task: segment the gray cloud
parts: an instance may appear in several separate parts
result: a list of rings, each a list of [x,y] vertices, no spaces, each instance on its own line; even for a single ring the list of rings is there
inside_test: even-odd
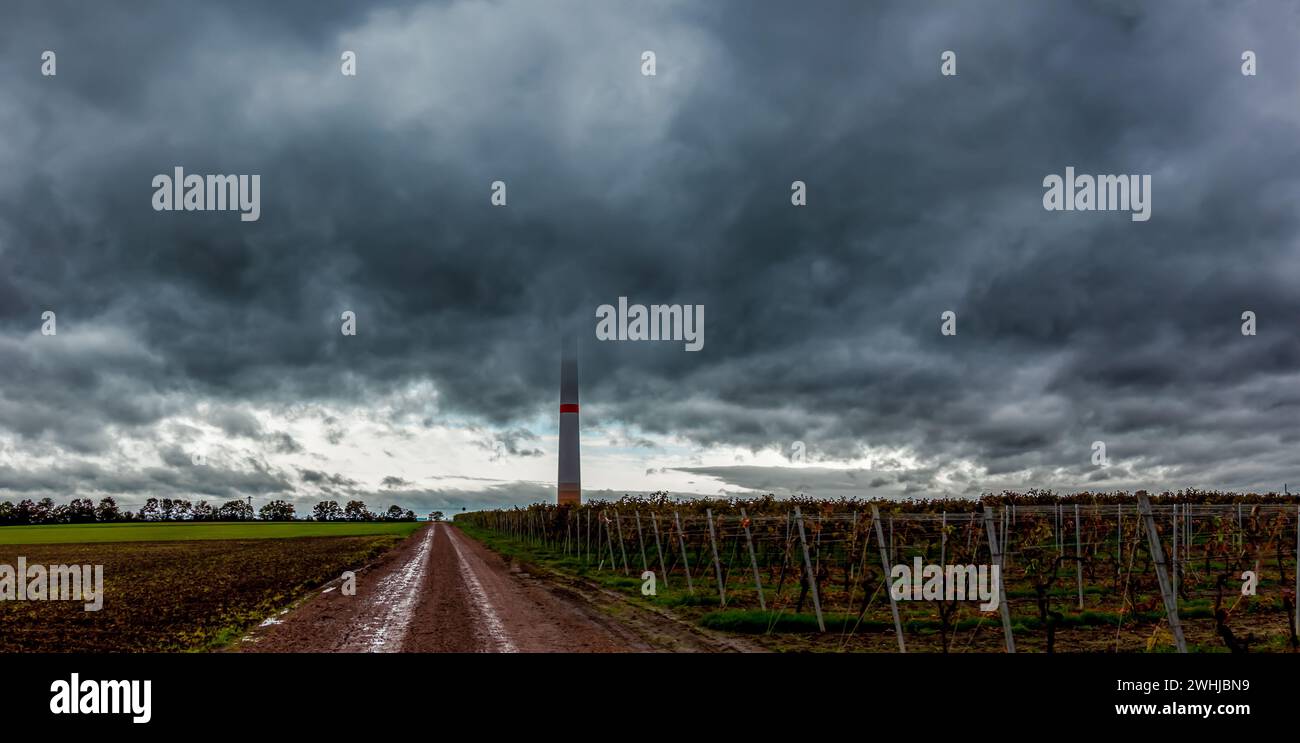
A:
[[[9,9],[0,36],[0,406],[0,428],[29,459],[0,470],[0,490],[23,493],[199,491],[214,495],[353,492],[356,480],[281,473],[256,464],[188,469],[180,431],[159,443],[163,466],[70,463],[115,455],[120,439],[162,436],[157,426],[207,400],[217,404],[207,423],[274,453],[304,452],[311,444],[265,428],[242,406],[328,403],[360,406],[411,381],[432,380],[439,408],[395,411],[398,429],[461,415],[484,427],[485,445],[515,458],[543,455],[529,422],[555,405],[560,335],[580,335],[585,425],[636,426],[632,447],[653,448],[657,434],[760,451],[805,441],[819,469],[699,468],[735,488],[971,493],[1009,483],[1061,488],[1095,486],[1273,488],[1300,477],[1288,454],[1295,434],[1299,258],[1297,252],[1296,15],[1286,9],[1201,2],[932,4],[830,2],[795,10],[735,1],[707,5],[383,3],[380,11],[345,3],[134,3],[130,8],[49,3]],[[231,214],[153,213],[149,179],[178,165],[192,171],[262,174],[262,220],[244,224]],[[1144,224],[1120,214],[1044,212],[1040,180],[1069,164],[1084,172],[1153,173],[1154,217]],[[674,344],[597,343],[593,309],[622,295],[637,301],[705,304],[706,348],[693,354]],[[412,507],[554,496],[527,482],[481,493],[413,490],[395,481],[382,493]],[[907,467],[831,470],[878,447],[915,453]],[[1096,471],[1089,461],[1091,441],[1104,439],[1115,467]],[[1241,77],[1239,55],[1247,47],[1260,54],[1260,76]],[[337,74],[341,49],[358,50],[358,78]],[[492,209],[487,184],[505,179],[511,205]],[[951,308],[960,317],[957,337],[939,336],[939,314]],[[637,74],[641,49],[659,53],[658,77]],[[59,52],[57,78],[37,74],[43,48]],[[1239,315],[1248,308],[1259,315],[1260,335],[1241,337]],[[789,207],[790,181],[809,183],[809,206]],[[958,51],[958,77],[937,74],[942,50]],[[59,335],[38,335],[43,310],[58,311]],[[337,332],[343,309],[358,313],[357,337]],[[320,435],[333,445],[352,438],[335,420]]]

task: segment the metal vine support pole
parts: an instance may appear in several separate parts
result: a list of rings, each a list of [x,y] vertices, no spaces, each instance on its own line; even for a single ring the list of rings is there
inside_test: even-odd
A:
[[[1238,531],[1237,533],[1238,547],[1241,547],[1243,543],[1243,533],[1242,510],[1242,503],[1237,503],[1237,527]]]
[[[891,564],[895,557],[894,539],[893,516],[889,517],[889,556]]]
[[[1062,505],[1058,503],[1055,506],[1055,525],[1054,534],[1058,548],[1058,556],[1063,556],[1062,523]],[[1005,538],[1002,543],[1005,544]]]
[[[1015,506],[1013,502],[1008,510],[1004,508],[1003,515],[1003,537],[1000,543],[1002,550],[1003,568],[1004,570],[1008,562],[1010,547],[1010,538],[1014,524]],[[1010,515],[1007,514],[1009,509]]]
[[[1116,559],[1117,569],[1122,575],[1122,544],[1123,540],[1122,519],[1122,504],[1117,504],[1117,542]]]
[[[1008,507],[1004,506],[1001,511],[1000,518],[1001,535],[1000,544],[1005,548],[1007,541],[1007,535],[1009,512]]]
[[[889,596],[891,611],[895,627],[899,650],[902,654],[907,652],[896,598],[893,591],[890,580],[892,572],[889,557],[881,524],[881,519],[877,505],[872,504],[872,516],[880,554],[886,590]]]
[[[643,572],[648,572],[648,562],[646,556],[645,547],[639,514],[639,510],[634,510],[635,521],[638,537],[638,542],[643,564]]]
[[[1082,575],[1081,542],[1079,506],[1076,502],[1074,505],[1074,524],[1076,540],[1076,556],[1075,554],[1078,596],[1078,607],[1081,611],[1084,607]]]
[[[589,563],[591,555],[590,552],[590,540],[591,510],[589,507],[586,511],[586,545],[584,555],[584,562]]]
[[[822,528],[823,522],[823,515],[818,512],[817,520],[818,530],[815,537],[813,546],[814,562],[814,570],[820,572],[820,546],[824,529]]]
[[[617,570],[617,563],[612,543],[613,534],[607,514],[603,514],[602,520],[604,529],[606,535],[611,564],[611,570]]]
[[[605,549],[600,547],[600,543],[604,541],[605,527],[604,521],[606,517],[603,510],[601,515],[597,520],[597,553],[599,560],[597,570],[603,570],[604,558]]]
[[[856,544],[858,536],[856,526],[858,513],[855,509],[852,513],[851,538],[849,553],[847,557],[847,568],[850,586],[854,583],[855,577],[855,559],[857,552]],[[851,609],[852,595],[852,589],[846,600],[846,607]]]
[[[742,506],[741,514],[747,546],[755,581],[756,588],[761,610],[766,611],[764,596],[759,571],[757,566],[756,557],[746,510]]]
[[[946,527],[946,510],[941,511],[941,551],[939,565],[946,565],[946,544],[947,540]],[[945,571],[945,579],[946,577],[946,569]]]
[[[617,571],[617,563],[612,543],[613,533],[607,514],[605,514],[603,519],[608,548],[610,556],[611,566],[611,570]]]
[[[802,548],[802,553],[812,593],[815,611],[820,631],[825,633],[826,629],[821,609],[816,577],[811,564],[800,507],[795,505],[794,515]]]
[[[685,540],[678,511],[674,510],[674,517],[680,544],[684,569],[688,585],[689,592],[693,595],[694,593],[693,585],[687,552]]]
[[[621,529],[621,519],[619,515],[618,509],[614,509],[616,525],[620,542],[620,551],[622,555],[625,575],[629,574],[630,570],[627,559],[623,533]]]
[[[947,540],[946,525],[946,509],[941,512],[941,549],[939,565],[943,571],[942,587],[944,592],[941,601],[946,599],[948,595],[946,579],[947,575],[946,564],[946,544]]]
[[[1171,590],[1170,582],[1165,567],[1163,549],[1156,528],[1148,496],[1145,492],[1139,492],[1137,497],[1140,516],[1146,527],[1152,557],[1155,567],[1170,626],[1173,633],[1178,652],[1186,654],[1187,648],[1178,614],[1175,597]]]
[[[1179,530],[1178,525],[1178,517],[1179,505],[1176,503],[1172,505],[1171,524],[1172,555],[1171,566],[1172,590],[1175,603],[1178,599],[1179,558],[1178,551],[1178,544],[1179,540],[1178,535]]]
[[[717,550],[713,520],[711,514],[711,509],[706,509],[706,516],[708,524],[710,542],[716,575],[721,607],[726,607],[726,600],[725,589],[723,583],[723,577]]]
[[[1000,613],[1004,630],[1006,649],[1008,653],[1016,653],[1005,589],[1005,581],[1001,574],[1003,567],[1003,558],[997,537],[997,531],[991,510],[987,506],[984,510],[984,521],[989,543],[993,564],[998,566],[999,571],[998,588]]]
[[[564,555],[566,556],[569,554],[570,542],[572,535],[572,522],[566,515],[566,538],[564,544]]]
[[[660,539],[656,513],[651,511],[652,527],[655,539],[657,552],[661,568],[662,575],[660,579],[666,589],[668,586],[666,565]]]

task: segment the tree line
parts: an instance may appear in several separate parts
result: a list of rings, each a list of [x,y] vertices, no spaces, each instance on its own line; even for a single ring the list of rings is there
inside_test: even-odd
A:
[[[104,497],[96,505],[91,499],[77,498],[66,504],[57,504],[49,497],[36,501],[24,499],[15,504],[9,501],[0,502],[0,525],[26,525],[137,522],[232,521],[288,521],[299,520],[293,504],[283,500],[273,500],[256,510],[245,500],[235,499],[216,506],[203,500],[193,503],[184,499],[150,498],[136,512],[120,509],[113,497]],[[305,520],[324,521],[416,521],[416,513],[393,505],[383,512],[372,512],[362,500],[352,500],[341,506],[337,501],[323,501],[316,504]]]

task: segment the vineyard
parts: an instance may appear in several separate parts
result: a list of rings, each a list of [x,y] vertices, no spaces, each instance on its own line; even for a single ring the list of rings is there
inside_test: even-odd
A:
[[[778,649],[938,652],[1295,652],[1298,648],[1295,611],[1299,500],[1292,496],[1188,491],[1161,495],[1009,493],[972,500],[897,501],[780,499],[673,501],[663,494],[570,506],[543,505],[458,515],[456,523],[498,550],[560,572],[595,580],[710,628],[749,635]],[[908,601],[891,589],[895,565],[997,565],[1001,576],[997,609],[982,611],[977,597],[940,594]],[[654,573],[654,594],[642,596],[646,572]]]

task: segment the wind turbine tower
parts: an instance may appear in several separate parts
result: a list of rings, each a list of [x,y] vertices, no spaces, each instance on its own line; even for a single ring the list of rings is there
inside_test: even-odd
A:
[[[579,388],[578,365],[576,359],[566,355],[561,361],[559,457],[557,491],[557,504],[577,504],[581,502],[580,455],[579,448]]]

